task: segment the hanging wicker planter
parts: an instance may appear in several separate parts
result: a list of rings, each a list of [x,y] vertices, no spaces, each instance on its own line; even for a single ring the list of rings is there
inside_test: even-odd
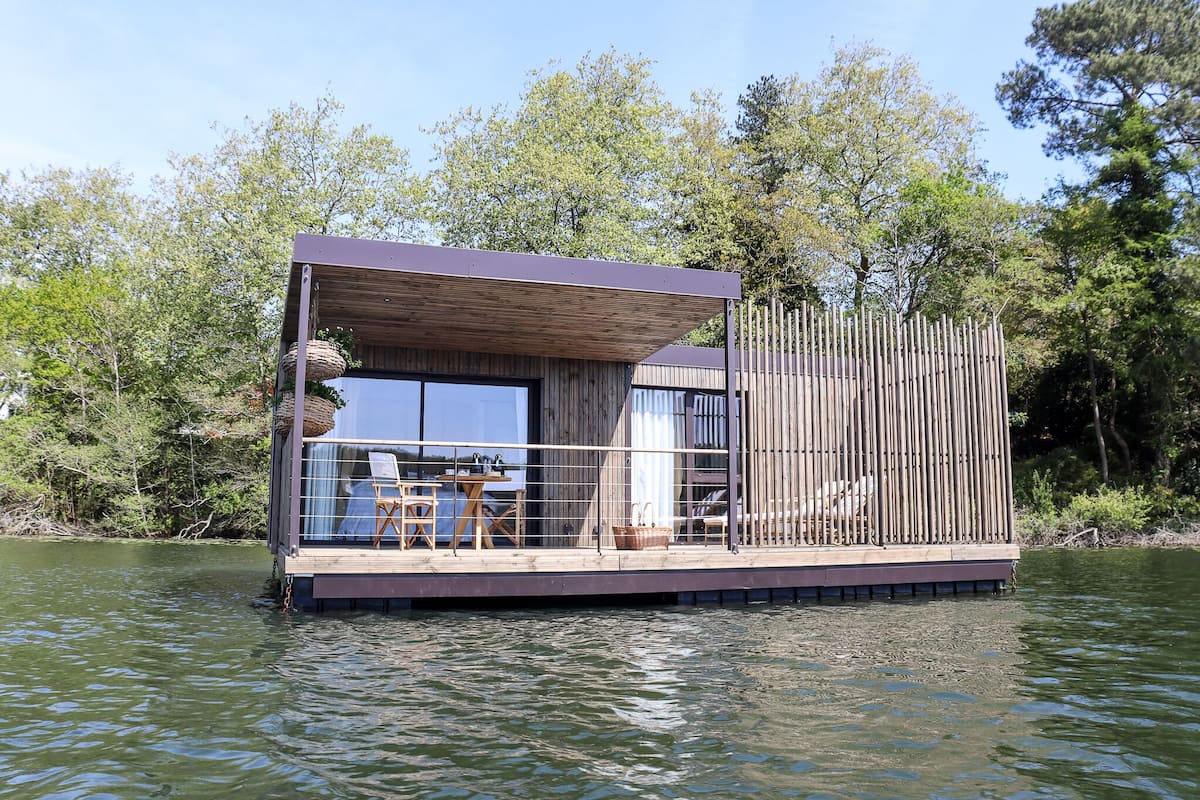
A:
[[[308,437],[323,435],[334,428],[334,415],[336,408],[332,402],[323,398],[306,394],[304,405],[303,436]],[[282,396],[278,405],[274,419],[274,430],[285,435],[291,432],[295,411],[295,395],[290,393]]]
[[[324,340],[315,339],[307,341],[306,352],[306,380],[315,381],[324,381],[339,377],[345,372],[346,362],[335,345]],[[295,376],[298,348],[298,343],[292,346],[282,359],[282,366],[286,375]]]

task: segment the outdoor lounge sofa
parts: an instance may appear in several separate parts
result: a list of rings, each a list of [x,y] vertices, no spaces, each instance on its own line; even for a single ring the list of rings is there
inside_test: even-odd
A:
[[[782,502],[778,510],[751,514],[738,513],[737,522],[740,527],[752,522],[766,526],[786,529],[790,525],[805,525],[814,523],[836,525],[847,525],[864,517],[868,507],[868,501],[875,491],[874,476],[866,475],[853,482],[838,480],[827,482],[807,501]],[[728,515],[716,515],[703,518],[706,538],[717,534],[724,542],[727,535]]]

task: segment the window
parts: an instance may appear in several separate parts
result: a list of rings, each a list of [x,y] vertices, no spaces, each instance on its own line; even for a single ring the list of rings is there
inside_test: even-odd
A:
[[[333,382],[346,399],[346,406],[335,414],[335,426],[328,438],[529,444],[529,387],[522,385],[503,385],[360,377],[343,377]],[[413,447],[396,454],[412,477],[426,478],[451,468],[455,453],[453,448]],[[508,463],[516,465],[524,462],[524,449],[489,449],[480,455],[499,456]],[[513,472],[514,488],[522,488],[524,476],[519,469]],[[473,454],[460,448],[457,454],[460,459],[470,459]]]
[[[331,382],[342,394],[347,404],[335,414],[335,427],[325,438],[394,441],[427,441],[530,444],[529,386],[516,384],[490,384],[381,377],[343,377]],[[395,453],[401,472],[415,479],[427,479],[453,470],[455,456],[464,469],[472,460],[474,449],[407,445],[342,445],[331,441],[307,444],[305,458],[306,496],[305,513],[305,538],[359,537],[373,521],[373,498],[367,452],[380,449]],[[508,466],[512,480],[497,493],[510,495],[526,486],[525,448],[482,447],[477,448],[491,459],[499,455]],[[372,504],[369,513],[365,510],[368,499]]]

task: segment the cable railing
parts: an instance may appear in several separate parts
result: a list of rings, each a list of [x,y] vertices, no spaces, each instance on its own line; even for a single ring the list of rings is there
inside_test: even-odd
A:
[[[300,543],[308,546],[333,545],[430,548],[614,548],[626,526],[637,525],[664,533],[671,545],[727,546],[729,534],[721,516],[728,514],[725,449],[644,448],[460,441],[305,438],[302,473]]]

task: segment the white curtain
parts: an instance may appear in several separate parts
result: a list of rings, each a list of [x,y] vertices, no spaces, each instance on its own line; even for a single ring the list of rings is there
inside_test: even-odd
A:
[[[339,445],[328,443],[310,443],[305,446],[304,485],[306,494],[304,510],[305,519],[302,530],[307,538],[330,538],[334,531],[338,484],[338,461]]]
[[[329,443],[310,443],[305,446],[304,481],[305,498],[303,531],[307,538],[320,539],[331,538],[338,522],[335,518],[338,498],[339,467],[338,460],[341,446]],[[341,438],[354,438],[358,435],[356,410],[361,407],[359,400],[360,386],[356,381],[337,380],[332,383],[340,392],[347,405],[335,413],[335,427],[329,436]]]
[[[684,393],[672,390],[634,389],[632,393],[631,436],[633,448],[681,448],[684,443]],[[648,502],[652,519],[643,521],[663,525],[672,524],[679,490],[675,474],[676,454],[639,452],[635,450],[632,456],[632,497],[635,508],[643,508]]]

